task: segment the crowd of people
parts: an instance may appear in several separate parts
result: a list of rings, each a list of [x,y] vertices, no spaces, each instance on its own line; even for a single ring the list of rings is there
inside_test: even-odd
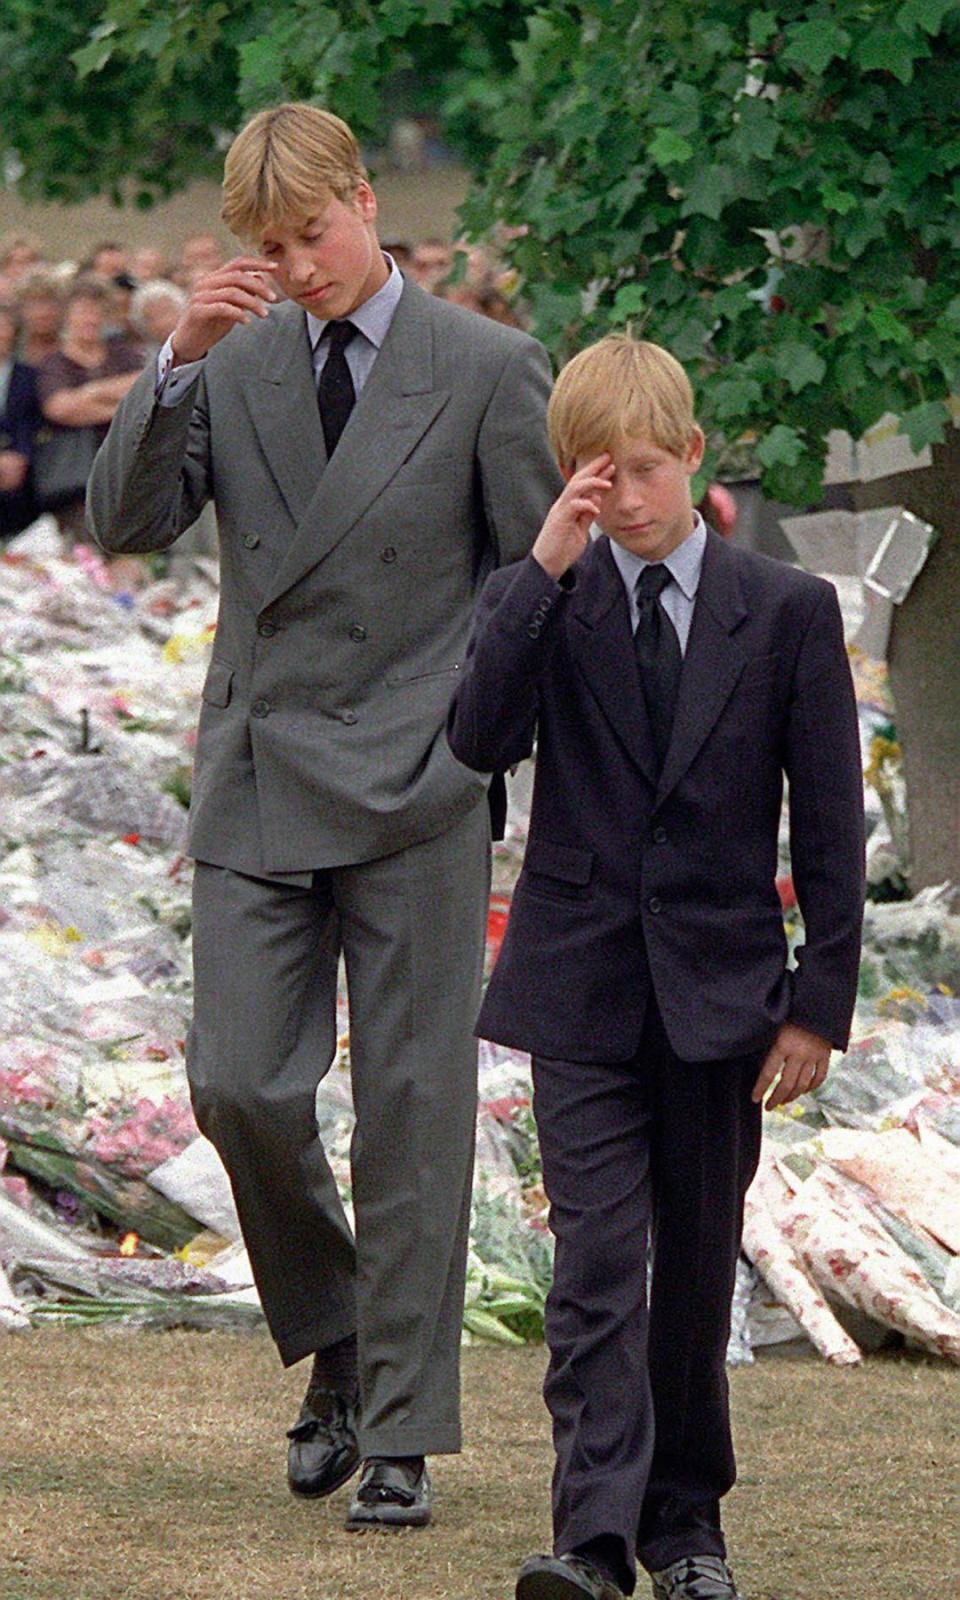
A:
[[[175,254],[153,246],[128,247],[118,239],[102,240],[80,261],[50,259],[37,237],[18,231],[0,240],[0,541],[18,533],[44,511],[52,512],[68,545],[83,535],[86,475],[118,405],[146,363],[154,358],[172,331],[197,279],[223,265],[225,254],[215,234],[199,232],[184,239]],[[389,239],[384,245],[402,271],[430,292],[503,323],[524,325],[514,302],[515,282],[492,248],[459,246],[433,236],[416,243]]]

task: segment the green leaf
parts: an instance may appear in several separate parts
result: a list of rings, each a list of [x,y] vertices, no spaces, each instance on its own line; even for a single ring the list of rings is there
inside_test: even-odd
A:
[[[763,389],[755,379],[734,377],[712,385],[709,396],[711,413],[719,422],[728,422],[735,419],[747,423],[756,417],[757,411],[763,399]]]
[[[645,308],[647,298],[645,288],[642,283],[632,282],[619,287],[615,296],[612,308],[612,313],[615,319],[627,319],[637,315]]]
[[[874,29],[857,43],[853,56],[856,63],[863,71],[877,70],[893,74],[905,85],[913,79],[915,58],[930,55],[929,47],[924,40],[918,38],[912,39],[899,29],[880,26]]]
[[[885,187],[890,183],[893,172],[891,164],[886,155],[881,151],[876,151],[863,167],[862,174],[863,181],[875,187]]]
[[[941,401],[923,403],[906,412],[900,419],[899,432],[906,435],[914,452],[918,453],[930,445],[943,443],[948,416],[946,405]]]
[[[786,31],[788,42],[781,58],[785,64],[802,66],[819,76],[833,59],[847,57],[852,37],[835,22],[826,18],[817,18],[804,23],[791,25]]]
[[[702,359],[711,331],[711,325],[705,325],[701,319],[695,316],[687,320],[673,336],[669,343],[670,350],[680,362],[695,362]]]
[[[652,160],[661,168],[688,162],[694,155],[694,148],[687,139],[670,128],[659,128],[650,142],[649,149]]]
[[[880,338],[899,344],[911,343],[912,335],[910,329],[885,305],[875,305],[868,311],[866,320]]]
[[[757,448],[758,458],[763,466],[769,468],[780,466],[794,466],[801,460],[804,450],[804,440],[797,430],[784,424],[776,424],[760,441]]]
[[[948,15],[960,11],[960,0],[906,0],[896,15],[897,25],[905,31],[910,32],[917,28],[933,35],[939,33],[944,21]]]
[[[825,209],[844,215],[856,207],[859,198],[852,191],[841,188],[833,178],[827,180],[821,185],[820,192]]]
[[[717,221],[733,192],[733,178],[728,166],[704,166],[698,170],[686,188],[686,196],[681,208],[684,215],[701,214]]]
[[[77,70],[78,76],[82,79],[99,72],[106,66],[114,53],[117,24],[111,21],[99,24],[90,31],[89,42],[72,53],[70,58]]]
[[[755,10],[750,15],[748,22],[748,36],[751,48],[762,49],[775,36],[779,29],[779,19],[774,12]]]
[[[809,385],[821,383],[826,373],[826,362],[811,346],[792,340],[778,345],[773,352],[775,368],[778,375],[786,381],[792,393],[798,393]]]

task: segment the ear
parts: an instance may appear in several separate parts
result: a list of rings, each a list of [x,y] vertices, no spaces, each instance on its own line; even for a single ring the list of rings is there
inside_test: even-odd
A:
[[[691,476],[697,472],[702,462],[705,451],[705,436],[700,426],[694,426],[684,460],[684,467]]]
[[[376,197],[369,182],[364,179],[358,183],[354,195],[354,204],[363,221],[370,224],[376,220],[378,208]]]

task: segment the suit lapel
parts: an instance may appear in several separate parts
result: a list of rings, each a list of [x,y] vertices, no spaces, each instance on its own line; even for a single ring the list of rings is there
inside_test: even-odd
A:
[[[652,735],[639,682],[633,648],[628,603],[622,579],[615,564],[606,537],[600,537],[582,559],[575,600],[571,608],[574,656],[578,667],[626,751],[654,788],[656,784],[656,761]]]
[[[245,391],[248,407],[268,465],[295,522],[299,525],[316,491],[318,471],[322,473],[327,458],[316,396],[312,355],[303,310],[292,304],[278,308],[268,332],[262,366],[248,380]]]
[[[734,555],[719,535],[709,530],[680,683],[672,736],[657,789],[657,804],[661,804],[688,769],[713,728],[740,677],[747,657],[733,634],[747,615]]]
[[[429,295],[407,283],[399,301],[390,329],[331,460],[317,480],[317,462],[326,460],[310,362],[309,423],[298,431],[301,447],[307,434],[312,441],[311,455],[302,468],[289,466],[290,447],[274,428],[273,444],[288,480],[294,475],[300,495],[298,529],[263,599],[266,607],[296,583],[335,547],[390,482],[449,399],[449,392],[434,389],[433,329]],[[289,369],[298,392],[303,388],[294,362]],[[302,497],[304,479],[309,478],[309,493]],[[283,417],[289,418],[289,405],[283,404]],[[304,331],[308,363],[311,355]]]

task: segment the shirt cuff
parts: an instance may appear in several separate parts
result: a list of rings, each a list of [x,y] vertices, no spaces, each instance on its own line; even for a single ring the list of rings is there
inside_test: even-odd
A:
[[[203,364],[203,359],[173,367],[172,334],[160,350],[157,360],[156,398],[160,405],[171,408],[177,405],[201,371]]]

